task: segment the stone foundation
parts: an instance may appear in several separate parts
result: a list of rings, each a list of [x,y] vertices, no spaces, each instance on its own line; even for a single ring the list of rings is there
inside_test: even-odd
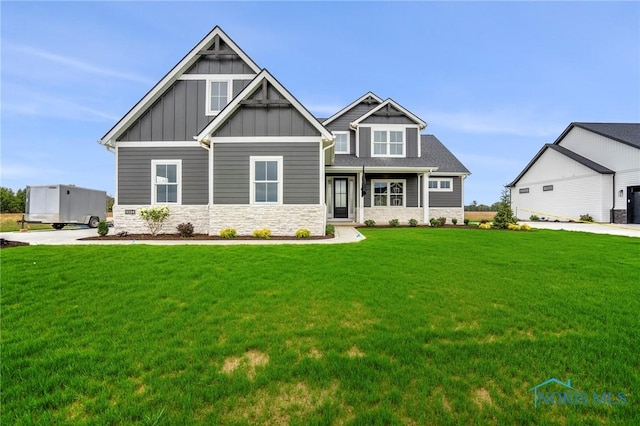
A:
[[[375,221],[377,225],[387,225],[391,219],[398,219],[401,225],[407,225],[410,219],[416,219],[419,223],[423,223],[423,209],[418,207],[412,208],[381,207],[380,207],[364,207],[364,219],[362,223],[366,220],[370,220],[371,219]]]
[[[627,222],[627,210],[623,210],[621,209],[619,210],[614,210],[613,213],[613,223],[620,224],[626,224]]]
[[[194,228],[194,233],[201,234],[207,234],[209,229],[209,214],[207,205],[199,205],[195,206],[185,205],[170,205],[169,208],[170,215],[160,231],[161,234],[174,234],[178,232],[176,226],[182,223],[191,223]],[[161,206],[141,205],[114,205],[113,210],[114,233],[125,232],[139,234],[149,234],[150,232],[145,222],[140,216],[140,211],[148,208]],[[132,214],[126,214],[126,211],[136,211]]]
[[[452,224],[452,218],[456,218],[459,225],[464,224],[464,209],[461,207],[437,208],[431,207],[429,210],[429,219],[436,218],[445,217],[447,220],[446,224]]]
[[[219,235],[220,230],[227,228],[235,228],[238,235],[252,235],[255,229],[269,228],[273,236],[293,236],[298,229],[304,228],[309,230],[312,236],[323,236],[325,232],[325,215],[326,205],[266,205],[262,206],[248,205],[215,205],[210,208],[209,235]]]

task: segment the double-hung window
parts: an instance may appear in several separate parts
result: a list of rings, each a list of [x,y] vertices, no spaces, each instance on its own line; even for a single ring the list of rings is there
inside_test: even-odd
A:
[[[250,200],[251,204],[282,204],[283,184],[283,161],[281,156],[273,157],[252,156],[250,159]]]
[[[432,191],[449,192],[453,191],[453,178],[429,178],[429,190]]]
[[[348,154],[350,151],[349,143],[350,144],[349,132],[334,132],[335,142],[335,154]]]
[[[405,207],[405,192],[406,182],[405,180],[395,181],[372,180],[373,190],[373,200],[372,205],[376,207]]]
[[[152,204],[181,204],[181,160],[152,160],[151,164],[152,172]]]
[[[373,156],[404,157],[405,155],[405,150],[404,131],[400,130],[373,130]]]
[[[228,104],[231,99],[231,89],[232,85],[230,81],[226,80],[207,80],[206,101],[206,115],[216,115]]]

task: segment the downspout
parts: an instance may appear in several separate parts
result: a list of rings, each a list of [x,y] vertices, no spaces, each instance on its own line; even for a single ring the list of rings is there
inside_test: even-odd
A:
[[[615,223],[615,210],[616,192],[615,177],[616,173],[614,170],[612,178],[612,206],[610,214],[610,223]]]
[[[324,206],[324,210],[323,219],[324,227],[326,230],[327,220],[326,194],[325,192],[326,182],[326,171],[325,169],[326,165],[326,161],[327,151],[335,146],[335,138],[331,139],[331,143],[322,149],[322,166],[320,172],[321,176],[320,189],[320,203]],[[336,160],[331,157],[332,162]],[[327,141],[324,139],[322,139],[322,142]]]
[[[213,203],[213,151],[211,148],[211,141],[208,139],[203,139],[198,141],[201,147],[207,150],[209,154],[209,160],[208,158],[209,165],[208,169],[209,175],[209,183],[208,198],[209,210]],[[197,136],[192,137],[197,140]]]

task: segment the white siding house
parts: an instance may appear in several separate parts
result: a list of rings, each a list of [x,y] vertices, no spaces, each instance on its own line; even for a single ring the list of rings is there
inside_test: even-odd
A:
[[[518,218],[525,220],[532,215],[551,220],[578,220],[581,215],[590,214],[596,222],[627,223],[640,223],[640,124],[632,123],[572,123],[553,144],[546,144],[510,185],[512,209]]]

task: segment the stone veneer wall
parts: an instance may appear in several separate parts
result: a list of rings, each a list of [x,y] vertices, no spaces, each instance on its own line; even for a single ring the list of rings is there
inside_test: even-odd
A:
[[[366,220],[373,219],[377,225],[387,225],[391,219],[398,219],[401,224],[407,224],[410,219],[416,219],[419,223],[423,223],[423,209],[418,207],[412,208],[381,207],[380,207],[364,207],[364,219],[362,223]]]
[[[266,205],[262,206],[248,205],[213,205],[210,210],[209,234],[214,235],[219,235],[220,230],[227,228],[235,228],[238,235],[252,235],[255,229],[269,228],[273,236],[293,236],[298,229],[305,228],[309,230],[312,236],[324,236],[326,221],[325,217],[326,205]]]
[[[437,208],[431,207],[429,209],[429,219],[436,218],[445,217],[447,220],[446,224],[452,224],[451,218],[456,218],[459,225],[464,225],[464,209],[461,207]]]
[[[163,234],[173,234],[177,233],[176,225],[189,222],[194,226],[194,233],[201,234],[207,234],[209,229],[209,214],[207,205],[168,205],[170,214],[159,233]],[[139,214],[140,210],[146,209],[152,207],[160,207],[162,206],[140,205],[114,205],[113,210],[114,234],[124,231],[129,233],[142,234],[148,234],[150,232],[146,224],[141,218]],[[135,210],[135,214],[125,214],[125,210]]]
[[[627,210],[618,209],[613,211],[613,223],[620,224],[626,224],[627,222]]]

